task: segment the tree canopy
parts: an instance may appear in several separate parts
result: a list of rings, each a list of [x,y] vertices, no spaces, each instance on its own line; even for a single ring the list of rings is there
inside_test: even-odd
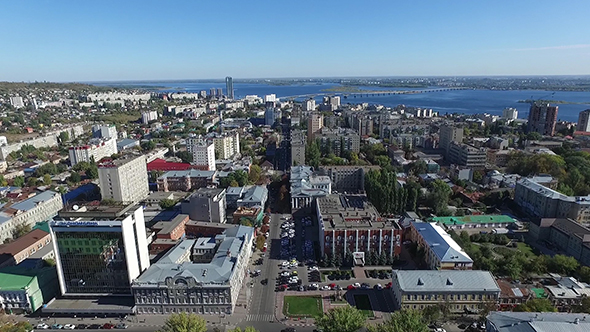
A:
[[[550,300],[542,298],[538,299],[532,299],[522,304],[517,305],[514,309],[514,311],[523,312],[556,312],[557,310],[552,304]]]
[[[365,325],[366,319],[365,315],[359,310],[350,306],[343,306],[343,307],[332,309],[316,318],[316,326],[324,332],[356,332]]]
[[[368,331],[371,332],[428,332],[429,330],[428,326],[423,322],[423,318],[419,311],[412,310],[403,310],[394,312],[388,320],[380,324],[368,326]]]
[[[182,313],[173,314],[168,317],[163,327],[156,332],[206,332],[207,328],[205,319],[195,314],[182,312]]]

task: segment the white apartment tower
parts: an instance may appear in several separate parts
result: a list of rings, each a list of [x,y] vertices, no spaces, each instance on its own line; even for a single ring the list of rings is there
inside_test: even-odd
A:
[[[142,122],[143,124],[147,124],[151,121],[154,121],[158,119],[158,115],[157,111],[145,111],[141,113],[142,117]]]
[[[216,170],[215,161],[215,148],[213,143],[209,143],[203,142],[204,143],[197,144],[192,147],[193,153],[193,164],[204,170]]]
[[[576,128],[577,131],[588,132],[590,132],[590,108],[579,113],[579,117],[578,122]]]
[[[88,144],[69,148],[69,155],[71,166],[73,166],[80,162],[90,162],[93,158],[96,163],[103,158],[108,157],[118,152],[117,147],[116,138],[112,138],[104,139],[94,139],[90,140]]]
[[[213,138],[214,147],[216,155],[221,159],[229,159],[240,152],[239,132],[235,131],[230,132],[226,132],[222,136]]]
[[[508,107],[503,110],[502,117],[503,119],[512,120],[516,120],[518,117],[518,112],[516,108],[510,108]]]
[[[316,107],[316,103],[314,99],[310,99],[306,101],[302,104],[304,112],[305,111],[314,111]]]
[[[106,160],[98,164],[99,177],[99,181],[102,197],[125,203],[138,202],[144,199],[149,195],[149,190],[146,159],[143,155],[141,156],[133,156],[129,158],[112,160]]]

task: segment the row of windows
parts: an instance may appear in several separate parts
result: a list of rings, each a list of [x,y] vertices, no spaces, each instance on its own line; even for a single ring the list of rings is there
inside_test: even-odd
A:
[[[416,294],[412,295],[403,295],[403,300],[413,301],[420,300],[483,300],[485,299],[490,300],[496,298],[490,294],[449,294],[445,295],[439,294],[423,294],[419,295]]]

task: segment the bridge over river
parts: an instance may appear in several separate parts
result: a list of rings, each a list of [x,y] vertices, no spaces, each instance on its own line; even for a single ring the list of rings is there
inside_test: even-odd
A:
[[[346,98],[350,97],[355,98],[360,97],[358,98],[373,96],[385,96],[389,95],[410,94],[417,94],[439,92],[458,90],[469,90],[473,88],[457,87],[455,88],[438,88],[418,90],[381,90],[369,91],[371,90],[363,91],[353,91],[349,92],[343,91],[326,91],[323,93],[306,94],[280,97],[280,99],[292,99],[311,98],[315,98],[319,96],[342,96]]]

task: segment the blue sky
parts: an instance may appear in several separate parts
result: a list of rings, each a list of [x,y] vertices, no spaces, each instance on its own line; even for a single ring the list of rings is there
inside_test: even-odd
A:
[[[255,1],[117,1],[113,0],[85,1],[3,1],[0,13],[1,46],[0,51],[0,81],[83,81],[222,78],[228,75],[238,78],[284,77],[378,76],[491,75],[590,75],[590,31],[587,24],[590,13],[590,1],[540,1],[503,0],[489,1],[407,1]]]

